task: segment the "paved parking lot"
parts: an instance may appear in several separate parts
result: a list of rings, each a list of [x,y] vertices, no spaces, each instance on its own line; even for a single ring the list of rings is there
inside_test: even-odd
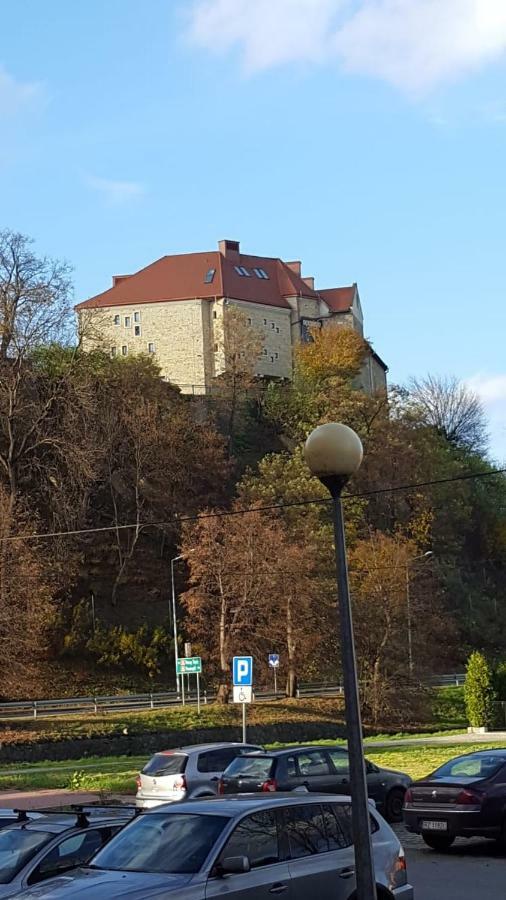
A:
[[[458,839],[450,851],[444,854],[437,853],[427,848],[420,837],[408,834],[402,826],[396,826],[396,831],[406,850],[409,878],[415,889],[415,900],[475,900],[480,897],[484,900],[503,900],[506,896],[506,853],[498,848],[495,842],[476,839],[468,840]]]

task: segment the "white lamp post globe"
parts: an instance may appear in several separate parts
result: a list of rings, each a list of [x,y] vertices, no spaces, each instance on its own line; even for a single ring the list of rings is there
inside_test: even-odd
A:
[[[319,426],[311,432],[306,441],[304,448],[305,459],[311,472],[321,479],[328,479],[336,476],[341,479],[347,479],[359,469],[363,456],[363,448],[359,437],[353,430],[344,424],[328,423]]]

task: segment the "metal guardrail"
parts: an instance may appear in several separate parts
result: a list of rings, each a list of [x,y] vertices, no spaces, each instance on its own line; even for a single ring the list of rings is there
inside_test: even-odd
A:
[[[82,697],[26,701],[15,701],[0,703],[0,720],[31,719],[80,715],[88,713],[99,714],[161,709],[182,705],[182,696],[175,691],[129,695]],[[343,695],[343,685],[336,683],[300,683],[296,693],[297,698],[324,697],[337,697]],[[441,676],[435,676],[428,681],[432,686],[462,685],[465,680],[465,674],[453,674]],[[254,699],[258,701],[282,700],[285,696],[284,691],[261,690],[254,692]],[[197,705],[197,696],[195,691],[185,692],[185,704]],[[215,693],[204,691],[201,694],[201,703],[206,704],[216,699]]]

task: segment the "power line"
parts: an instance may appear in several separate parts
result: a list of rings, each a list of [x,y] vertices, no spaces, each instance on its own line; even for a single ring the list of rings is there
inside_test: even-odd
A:
[[[134,529],[161,528],[180,523],[266,512],[313,505],[330,504],[333,500],[329,497],[294,501],[208,513],[198,514],[191,516],[180,516],[176,513],[171,521],[135,523],[54,532],[38,533],[21,536],[17,535],[0,539],[0,543],[5,543],[62,537],[67,537]],[[485,472],[471,473],[465,473],[461,475],[401,485],[397,485],[360,492],[343,494],[343,501],[370,497],[379,495],[471,480],[495,476],[506,473],[506,467]]]

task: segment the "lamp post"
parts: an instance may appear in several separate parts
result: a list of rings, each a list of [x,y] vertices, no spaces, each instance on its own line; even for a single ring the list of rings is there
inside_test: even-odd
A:
[[[412,642],[412,614],[410,588],[410,566],[415,562],[422,559],[427,559],[433,556],[433,551],[427,551],[426,553],[419,555],[406,562],[406,604],[407,626],[408,650],[408,666],[410,678],[413,674],[414,668]]]
[[[359,468],[363,457],[362,442],[353,430],[343,424],[329,423],[318,427],[309,435],[304,448],[305,459],[311,472],[316,475],[329,491],[332,498],[341,643],[341,649],[348,742],[352,812],[357,892],[357,900],[377,900],[371,842],[370,817],[363,746],[357,670],[349,589],[344,524],[341,493],[348,480]]]

